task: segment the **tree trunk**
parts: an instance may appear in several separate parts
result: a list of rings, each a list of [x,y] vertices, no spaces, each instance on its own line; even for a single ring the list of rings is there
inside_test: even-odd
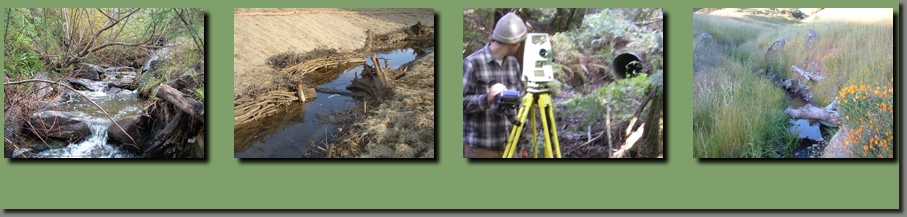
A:
[[[143,152],[142,157],[145,158],[152,158],[161,157],[163,154],[167,145],[174,139],[181,130],[178,130],[178,127],[186,124],[184,120],[185,120],[185,114],[181,111],[177,110],[176,114],[167,123],[163,130],[156,132],[152,145]]]
[[[165,84],[162,84],[157,87],[156,96],[166,100],[187,114],[199,121],[204,123],[204,105],[194,99],[185,96],[177,90]]]
[[[792,118],[797,119],[803,119],[818,120],[822,124],[828,126],[839,126],[839,123],[841,120],[837,112],[833,110],[811,106],[809,104],[805,106],[798,109],[793,109],[789,108],[784,112]]]
[[[643,137],[645,142],[639,151],[639,158],[656,158],[663,149],[663,139],[661,135],[662,124],[661,124],[663,108],[663,95],[656,94],[652,100],[652,104],[648,111],[646,123],[648,123],[644,129]],[[652,90],[656,92],[660,90]]]

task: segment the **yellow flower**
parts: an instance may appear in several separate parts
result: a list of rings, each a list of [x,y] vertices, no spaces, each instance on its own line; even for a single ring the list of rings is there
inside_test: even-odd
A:
[[[864,145],[863,147],[864,151],[868,150],[868,146]]]

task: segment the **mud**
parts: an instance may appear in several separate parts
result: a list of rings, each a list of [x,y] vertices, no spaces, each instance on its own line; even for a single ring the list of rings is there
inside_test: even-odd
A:
[[[298,150],[269,150],[269,157],[434,157],[434,39],[433,12],[429,9],[354,9],[344,10],[322,9],[237,9],[235,34],[252,34],[251,29],[266,28],[269,33],[273,30],[299,43],[287,46],[311,48],[300,52],[289,49],[264,58],[260,50],[273,51],[272,46],[257,46],[254,52],[261,62],[249,61],[244,53],[250,46],[236,42],[234,81],[235,135],[269,135],[286,129],[280,129],[281,123],[299,121],[300,117],[277,115],[287,113],[304,113],[305,104],[286,102],[289,98],[276,102],[265,102],[250,121],[250,110],[236,109],[247,107],[249,103],[259,104],[276,93],[283,95],[330,82],[338,78],[345,71],[361,65],[365,75],[375,71],[366,70],[376,64],[363,65],[373,53],[406,47],[410,48],[422,58],[407,66],[392,69],[387,67],[387,60],[376,62],[388,71],[398,72],[391,79],[400,81],[384,83],[378,89],[387,89],[376,96],[360,98],[363,102],[341,109],[336,109],[329,115],[318,115],[322,126],[338,126],[336,130],[324,131],[323,140],[298,141],[292,138],[280,138],[238,137],[234,151],[238,153],[249,149],[253,143],[291,143],[281,147],[292,147]],[[316,17],[323,27],[311,26],[325,31],[299,39],[297,32],[291,37],[285,32],[296,27],[276,27],[282,25],[288,25],[286,20],[303,20]],[[348,95],[342,89],[330,87],[331,94],[318,93],[318,97],[333,97],[339,95]],[[249,36],[237,36],[237,40],[255,44],[259,42],[245,41]],[[294,152],[303,151],[302,156],[288,156],[285,152]],[[252,26],[245,22],[251,20],[266,21]],[[329,22],[320,22],[326,17],[337,16]],[[411,21],[404,25],[397,25],[396,21]],[[381,28],[373,28],[375,24],[383,24]],[[352,27],[346,26],[353,23],[361,25]],[[349,43],[337,44],[337,42],[354,41]],[[321,37],[325,34],[338,37]]]

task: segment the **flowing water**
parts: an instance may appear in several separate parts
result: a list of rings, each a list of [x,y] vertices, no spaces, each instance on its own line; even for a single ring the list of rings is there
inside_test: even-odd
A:
[[[295,102],[285,108],[284,112],[247,124],[236,130],[234,137],[235,146],[234,151],[236,158],[318,158],[323,156],[314,153],[320,153],[315,146],[332,143],[332,135],[336,135],[340,131],[337,125],[333,124],[332,110],[345,110],[351,106],[361,103],[348,96],[337,94],[327,94],[319,92],[315,100],[307,103]],[[318,88],[336,91],[347,91],[346,87],[357,77],[363,68],[361,64],[344,71],[325,83],[317,85]],[[392,51],[376,53],[378,57],[386,59],[392,70],[415,59],[418,52],[412,49],[398,49]],[[318,119],[318,115],[329,118],[327,122]],[[366,58],[367,64],[372,65],[370,58]],[[380,59],[381,65],[385,65],[384,60]]]
[[[64,147],[47,150],[38,153],[37,157],[83,158],[130,158],[139,157],[133,154],[121,151],[113,145],[108,143],[108,139],[107,130],[112,124],[111,120],[106,117],[102,111],[83,98],[76,96],[72,96],[71,100],[57,108],[59,111],[72,113],[89,125],[92,135],[76,143],[70,143]],[[126,90],[113,92],[108,87],[110,80],[106,80],[90,83],[90,89],[95,89],[95,91],[88,90],[79,92],[98,104],[115,120],[140,114],[142,107],[146,100],[139,98],[135,92]]]

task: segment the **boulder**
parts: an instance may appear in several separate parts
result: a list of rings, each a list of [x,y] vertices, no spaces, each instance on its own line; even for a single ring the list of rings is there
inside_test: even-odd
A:
[[[127,96],[135,96],[135,92],[130,90],[123,89],[116,87],[112,87],[105,93],[108,95]]]
[[[138,84],[137,79],[138,75],[136,72],[128,71],[123,71],[121,72],[116,72],[112,73],[108,87],[115,87],[130,90],[134,90],[138,88]]]
[[[52,88],[50,84],[42,82],[35,82],[35,98],[39,99],[43,99],[52,93],[54,89]],[[47,72],[39,72],[34,74],[33,79],[35,79],[50,80],[50,79]]]
[[[819,36],[816,32],[809,28],[808,33],[806,45],[806,49],[809,49],[818,39],[819,41]]]
[[[41,152],[52,149],[58,149],[63,148],[68,145],[68,144],[62,141],[56,140],[47,140],[47,142],[45,143],[37,143],[29,145],[28,144],[28,148],[37,153],[37,152]]]
[[[188,69],[184,71],[175,79],[174,79],[166,84],[184,93],[191,93],[200,86],[204,84],[205,75],[204,66],[204,61],[199,61],[194,64]]]
[[[766,57],[770,57],[779,50],[783,48],[786,43],[788,39],[788,37],[786,36],[782,36],[774,42],[766,52]]]
[[[79,78],[83,78],[92,80],[96,81],[100,80],[104,70],[99,66],[91,64],[84,63],[79,65],[79,67],[74,70],[75,74],[74,73],[74,77]]]
[[[124,150],[137,154],[141,154],[143,150],[147,148],[147,142],[151,137],[151,119],[147,117],[138,115],[119,119],[116,123],[118,124],[127,132],[129,136],[112,123],[107,129],[108,139],[108,143],[114,144],[120,146]],[[131,136],[136,142],[135,146],[129,145],[122,145],[125,144],[132,144],[132,140],[128,137]]]
[[[66,81],[75,89],[79,90],[98,91],[102,89],[97,85],[95,85],[95,82],[88,79],[82,78],[66,78]]]
[[[68,112],[52,111],[42,111],[34,114],[30,117],[29,124],[30,125],[25,127],[33,134],[37,136],[63,140],[69,142],[78,142],[90,136],[92,132],[87,123],[73,114]]]

